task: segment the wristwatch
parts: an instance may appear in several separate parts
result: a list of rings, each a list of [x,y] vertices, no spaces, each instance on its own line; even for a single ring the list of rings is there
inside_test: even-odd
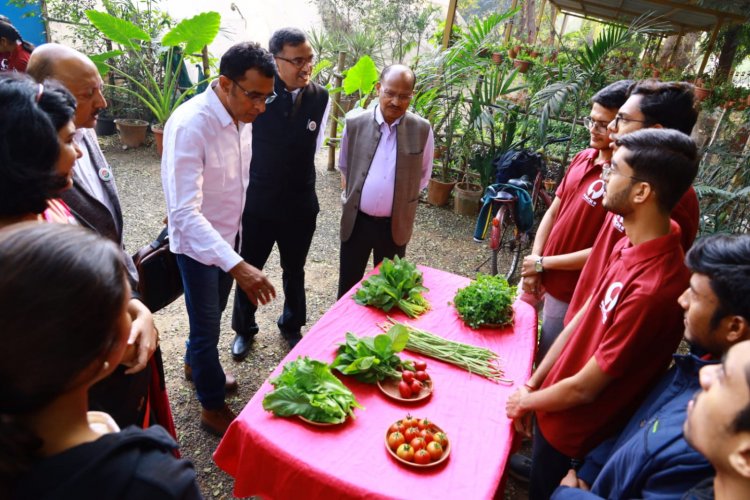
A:
[[[543,256],[541,256],[537,258],[535,262],[534,269],[536,273],[541,273],[544,271],[543,262]]]

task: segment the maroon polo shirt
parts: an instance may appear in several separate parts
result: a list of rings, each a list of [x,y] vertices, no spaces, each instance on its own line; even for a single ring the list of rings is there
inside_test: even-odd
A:
[[[573,295],[564,321],[566,325],[584,304],[596,285],[606,265],[614,247],[625,235],[622,217],[609,212],[605,219],[584,267]],[[692,185],[681,198],[671,213],[671,217],[680,227],[682,235],[681,240],[682,250],[686,253],[692,245],[697,234],[699,222],[699,208],[697,196]]]
[[[592,246],[600,230],[607,212],[602,206],[601,202],[606,189],[606,184],[601,178],[601,173],[604,162],[596,162],[600,150],[589,148],[577,154],[573,159],[566,174],[556,192],[556,196],[560,199],[560,205],[550,233],[542,251],[542,256],[551,256],[572,253]],[[546,292],[561,302],[570,302],[580,275],[580,270],[559,270],[545,269],[540,278]]]
[[[679,226],[673,221],[668,235],[634,246],[625,238],[618,242],[595,290],[592,301],[542,385],[546,388],[578,373],[593,356],[600,368],[613,379],[592,402],[558,412],[536,412],[537,422],[544,437],[555,449],[568,456],[580,458],[623,426],[669,365],[673,354],[683,334],[683,313],[676,300],[688,285],[690,274],[683,262],[684,256],[680,242],[681,234]]]

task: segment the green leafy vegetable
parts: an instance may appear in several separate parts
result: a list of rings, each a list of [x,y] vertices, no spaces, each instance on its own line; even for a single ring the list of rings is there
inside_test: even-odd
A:
[[[384,259],[381,265],[379,274],[372,276],[363,282],[361,287],[354,294],[355,301],[361,305],[369,305],[379,308],[386,312],[390,311],[395,305],[411,318],[415,318],[429,309],[429,304],[421,294],[429,290],[422,285],[423,281],[422,273],[411,263],[396,256],[392,262],[389,258]]]
[[[355,399],[353,394],[343,383],[332,374],[330,365],[307,357],[300,357],[284,366],[281,374],[270,381],[275,390],[266,394],[263,400],[263,408],[268,411],[272,411],[275,415],[285,417],[299,415],[312,421],[324,423],[342,423],[348,415],[354,417],[353,408],[364,408]]]
[[[404,349],[410,335],[405,331],[394,331],[372,337],[363,337],[359,338],[349,332],[345,333],[346,342],[340,345],[337,356],[331,366],[342,374],[353,376],[359,381],[367,383],[375,383],[388,377],[398,379],[402,375],[396,368],[406,367],[413,369],[410,362],[404,362],[396,354]]]
[[[479,273],[475,281],[465,288],[459,289],[454,298],[454,305],[465,323],[473,328],[478,328],[484,325],[506,325],[513,322],[513,312],[512,305],[515,299],[516,288],[509,285],[505,277],[487,275]]]

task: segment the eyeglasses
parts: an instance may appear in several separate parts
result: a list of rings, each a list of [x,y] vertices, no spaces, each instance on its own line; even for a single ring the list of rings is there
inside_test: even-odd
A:
[[[273,102],[278,95],[274,92],[268,95],[264,95],[260,93],[256,92],[252,92],[247,90],[243,87],[236,81],[230,78],[234,85],[236,85],[247,98],[256,104],[263,104],[261,103],[269,104]]]
[[[301,69],[305,66],[309,64],[310,65],[314,65],[315,61],[315,56],[310,56],[306,58],[302,57],[298,57],[291,59],[287,58],[277,55],[273,56],[278,59],[285,61],[295,66],[296,68]]]
[[[601,179],[608,180],[611,176],[613,174],[619,175],[623,177],[629,178],[636,181],[645,182],[649,182],[644,179],[637,177],[624,174],[617,169],[614,165],[610,164],[602,167]]]
[[[614,129],[618,129],[619,127],[619,123],[622,122],[627,123],[631,122],[642,123],[647,123],[647,121],[645,120],[637,120],[626,118],[619,114],[615,116],[614,123]]]
[[[593,130],[597,132],[605,132],[607,128],[609,122],[594,120],[589,117],[584,117],[583,120],[584,126],[590,130]]]
[[[387,99],[394,100],[398,99],[399,100],[403,100],[410,101],[414,95],[413,93],[403,94],[399,94],[388,89],[382,89],[382,93]]]

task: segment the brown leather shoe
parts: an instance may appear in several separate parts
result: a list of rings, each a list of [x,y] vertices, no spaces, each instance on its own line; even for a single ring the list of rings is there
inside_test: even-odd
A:
[[[238,390],[238,383],[235,377],[230,373],[225,372],[225,379],[226,377],[225,386],[225,392],[233,392]],[[186,363],[184,366],[184,372],[185,380],[192,382],[193,380],[192,371],[192,367]]]
[[[201,414],[201,427],[206,431],[218,437],[222,437],[231,423],[236,417],[236,416],[226,403],[222,408],[214,410],[209,410],[202,407]]]

